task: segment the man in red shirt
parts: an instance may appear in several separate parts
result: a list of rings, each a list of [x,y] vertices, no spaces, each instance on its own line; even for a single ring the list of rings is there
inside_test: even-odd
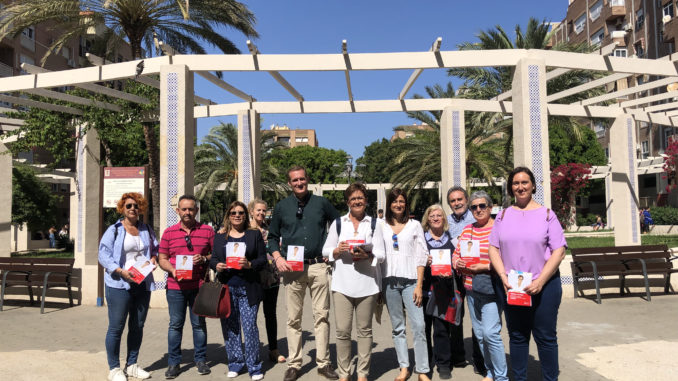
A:
[[[180,222],[167,228],[162,236],[159,248],[159,266],[168,273],[167,286],[167,297],[170,319],[168,333],[168,368],[165,374],[165,379],[172,379],[178,377],[181,359],[181,341],[187,306],[189,310],[189,316],[193,331],[194,357],[198,373],[205,376],[211,372],[206,362],[206,354],[207,340],[205,319],[196,315],[192,312],[192,307],[202,281],[208,268],[215,233],[211,227],[197,222],[195,218],[198,211],[197,202],[193,195],[184,195],[179,198],[177,212],[180,217]],[[192,270],[183,270],[177,271],[177,256],[181,256],[179,263],[192,262]],[[190,256],[189,260],[185,261],[183,256]]]

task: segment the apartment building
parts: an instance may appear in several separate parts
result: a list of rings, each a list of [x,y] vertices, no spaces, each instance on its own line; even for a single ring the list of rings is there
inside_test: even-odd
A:
[[[434,128],[425,123],[418,124],[414,123],[411,125],[405,125],[399,126],[394,129],[394,133],[390,139],[391,143],[392,142],[398,139],[401,139],[414,136],[416,130],[424,131],[428,130],[433,132]]]
[[[275,134],[274,141],[283,143],[290,147],[306,146],[317,147],[318,143],[316,133],[314,129],[291,129],[286,125],[275,125],[271,125],[270,130]]]
[[[552,46],[561,43],[587,43],[591,45],[605,46],[615,42],[617,45],[611,56],[655,59],[675,53],[678,33],[678,15],[677,0],[569,0],[565,19],[553,25],[554,34],[551,42]],[[645,158],[662,154],[669,141],[678,134],[675,128],[669,126],[651,125],[645,122],[638,122],[637,128],[638,144],[637,150],[639,158]],[[620,80],[608,86],[607,91],[620,90],[657,79],[647,76],[636,76]],[[599,141],[609,155],[609,134],[603,122],[592,122],[591,127],[596,133]],[[652,93],[659,93],[678,90],[678,85],[655,89]],[[676,98],[666,100],[658,103],[674,102],[678,97],[678,92]],[[624,97],[616,100],[620,102],[630,98]]]

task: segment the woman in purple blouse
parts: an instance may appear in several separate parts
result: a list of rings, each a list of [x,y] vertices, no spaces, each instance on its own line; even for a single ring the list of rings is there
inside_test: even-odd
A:
[[[527,380],[527,368],[530,336],[533,334],[537,347],[544,380],[557,380],[559,372],[558,362],[557,325],[557,316],[562,294],[561,282],[558,268],[565,255],[566,243],[562,228],[554,212],[536,202],[532,197],[536,190],[535,178],[531,170],[525,167],[517,167],[508,176],[509,194],[515,197],[514,205],[504,210],[498,215],[489,239],[489,254],[491,262],[503,282],[503,289],[497,290],[506,302],[506,292],[511,288],[507,275],[512,270],[532,273],[532,282],[524,287],[524,291],[531,296],[532,303],[531,307],[506,305],[504,310],[510,342],[510,357],[515,380]]]

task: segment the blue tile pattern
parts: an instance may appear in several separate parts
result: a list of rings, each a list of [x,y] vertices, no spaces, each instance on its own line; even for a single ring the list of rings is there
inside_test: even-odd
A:
[[[453,175],[452,177],[453,185],[458,186],[466,186],[462,182],[462,175],[461,177],[462,166],[465,166],[465,160],[461,156],[461,146],[466,143],[462,141],[463,130],[464,126],[460,125],[460,111],[456,110],[452,112],[452,153],[453,159],[452,163],[453,167]]]
[[[626,117],[627,139],[628,174],[630,183],[630,188],[631,196],[629,202],[632,232],[632,241],[640,244],[639,225],[638,217],[639,218],[637,205],[635,204],[635,200],[637,193],[637,176],[635,162],[636,158],[634,144],[633,145],[634,137],[634,125],[632,117]]]
[[[528,92],[530,131],[531,155],[532,160],[531,167],[535,177],[537,187],[537,191],[534,197],[537,202],[544,205],[544,191],[543,186],[545,183],[543,165],[543,159],[545,154],[542,148],[541,102],[540,85],[540,71],[538,65],[528,65]]]
[[[253,111],[247,111],[243,117],[241,126],[238,127],[242,129],[242,160],[243,164],[242,169],[242,173],[239,180],[243,182],[243,190],[242,201],[247,205],[251,201],[252,179],[253,174],[252,171],[251,136],[250,113]]]

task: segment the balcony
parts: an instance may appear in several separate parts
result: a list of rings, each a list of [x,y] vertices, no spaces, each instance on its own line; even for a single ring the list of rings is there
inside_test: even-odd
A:
[[[678,34],[678,24],[677,17],[670,18],[670,20],[663,24],[663,42],[673,42]]]
[[[622,0],[608,0],[608,6],[604,6],[602,10],[602,15],[606,22],[614,21],[620,18],[624,18],[626,14],[625,2]]]

